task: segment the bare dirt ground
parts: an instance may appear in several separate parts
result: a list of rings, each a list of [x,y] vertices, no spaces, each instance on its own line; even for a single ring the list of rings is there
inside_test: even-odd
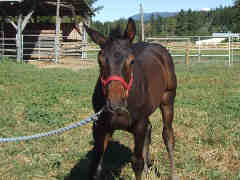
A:
[[[78,57],[63,57],[65,58],[60,58],[58,63],[57,63],[50,61],[42,61],[30,62],[30,63],[35,65],[39,68],[65,68],[70,69],[74,71],[77,71],[81,69],[93,68],[93,67],[97,66],[97,64],[96,60],[92,59],[89,59],[83,60]]]

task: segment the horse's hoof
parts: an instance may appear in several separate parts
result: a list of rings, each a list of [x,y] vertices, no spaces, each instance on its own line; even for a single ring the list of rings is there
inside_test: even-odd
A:
[[[93,180],[102,180],[102,173],[100,172],[96,172],[94,175],[92,174],[89,175],[90,178],[88,179]]]
[[[89,179],[92,180],[102,180],[102,178],[98,176],[93,176]]]

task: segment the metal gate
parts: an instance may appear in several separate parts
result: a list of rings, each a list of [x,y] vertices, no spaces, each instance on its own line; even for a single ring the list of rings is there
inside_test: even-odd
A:
[[[3,26],[3,22],[1,22],[0,27],[0,57],[1,59],[4,55],[4,33]]]
[[[4,55],[4,32],[0,30],[0,57],[1,59]]]
[[[1,21],[0,28],[0,58],[5,57],[9,57],[15,59],[16,57],[17,52],[16,43],[16,35],[12,33],[11,32],[10,34],[8,30],[8,35],[7,36],[5,29],[6,31],[6,27],[3,25],[6,23],[2,22]]]
[[[23,39],[22,37],[23,43],[23,59],[26,61],[37,61],[35,60],[42,61],[46,60],[49,61],[55,61],[55,52],[54,48],[55,42],[55,35],[23,35]]]

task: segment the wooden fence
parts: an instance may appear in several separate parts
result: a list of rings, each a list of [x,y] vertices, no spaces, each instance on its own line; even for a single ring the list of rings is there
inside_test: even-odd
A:
[[[235,39],[231,37],[224,37],[215,38],[207,36],[196,36],[192,37],[164,37],[150,38],[146,38],[146,41],[149,42],[159,43],[166,47],[169,50],[173,57],[183,57],[185,59],[185,63],[190,64],[193,60],[197,60],[198,62],[202,62],[206,60],[207,59],[212,59],[214,58],[220,62],[220,60],[231,65],[235,62],[240,62],[240,42],[234,42]],[[211,43],[211,39],[213,40]]]

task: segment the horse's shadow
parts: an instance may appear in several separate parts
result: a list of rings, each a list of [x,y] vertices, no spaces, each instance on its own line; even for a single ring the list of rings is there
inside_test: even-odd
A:
[[[109,143],[107,150],[104,156],[103,167],[104,180],[113,180],[117,177],[120,178],[120,175],[123,167],[130,162],[131,162],[132,153],[130,149],[116,141],[113,141]],[[93,157],[94,150],[90,150],[87,154],[84,159],[82,159],[73,167],[71,171],[64,179],[65,180],[77,180],[82,179],[87,180],[89,179],[88,174],[89,166],[91,161]]]

